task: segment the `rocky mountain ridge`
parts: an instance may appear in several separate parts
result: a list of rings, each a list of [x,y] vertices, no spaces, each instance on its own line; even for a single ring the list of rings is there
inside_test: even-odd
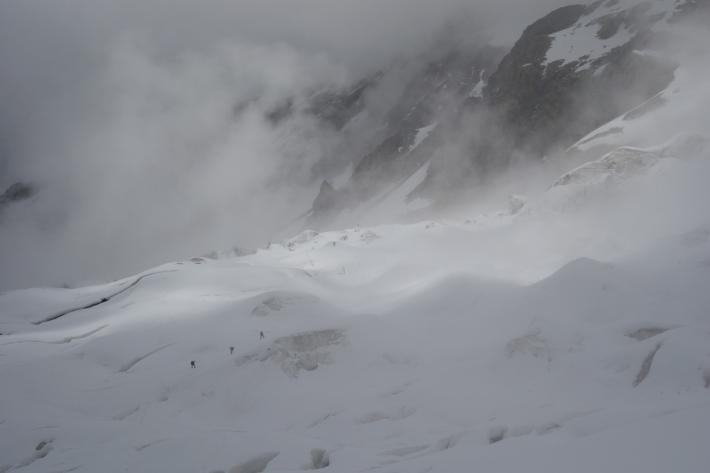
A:
[[[383,139],[358,161],[348,182],[340,188],[324,182],[306,222],[307,226],[321,227],[338,214],[376,197],[394,183],[401,182],[429,163],[426,177],[407,198],[434,197],[441,187],[469,187],[521,158],[536,160],[563,150],[596,128],[652,99],[672,82],[677,65],[672,59],[652,52],[663,44],[667,33],[684,20],[708,11],[707,2],[689,0],[600,0],[586,5],[578,4],[559,8],[527,27],[510,51],[504,55],[488,47],[454,49],[429,65],[408,84],[403,85],[402,97],[389,115]],[[458,154],[454,160],[446,155]]]

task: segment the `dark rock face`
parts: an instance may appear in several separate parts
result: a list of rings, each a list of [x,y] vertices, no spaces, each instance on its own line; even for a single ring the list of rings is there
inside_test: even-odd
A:
[[[5,192],[0,195],[0,206],[2,206],[28,199],[32,197],[37,193],[35,189],[31,184],[20,182],[16,182],[6,189]]]
[[[277,125],[283,121],[291,116],[294,112],[294,103],[293,99],[288,99],[266,112],[266,119],[273,125]]]
[[[491,78],[486,93],[487,103],[493,108],[502,111],[502,125],[513,139],[513,147],[537,156],[543,155],[555,147],[569,145],[593,129],[657,94],[669,84],[673,77],[674,65],[635,52],[648,46],[652,39],[651,27],[663,18],[649,14],[650,3],[642,3],[630,9],[594,17],[595,10],[615,4],[611,1],[597,2],[587,6],[575,5],[558,9],[527,28],[519,40]],[[596,58],[585,55],[546,63],[546,57],[554,39],[554,34],[574,26],[576,28],[592,27],[597,29],[596,36],[601,42],[621,33],[622,27],[631,38],[622,45],[613,48]],[[579,21],[591,16],[591,21]]]
[[[323,184],[314,202],[308,226],[318,226],[332,215],[336,215],[350,203],[366,200],[381,190],[384,185],[406,177],[431,159],[446,130],[465,113],[481,105],[483,85],[505,52],[501,49],[488,46],[465,46],[454,44],[447,48],[434,60],[427,63],[415,74],[402,84],[400,97],[386,115],[381,126],[380,138],[355,166],[352,176],[344,188],[335,190],[327,182]],[[320,98],[314,102],[321,103],[314,115],[331,120],[337,126],[342,125],[344,116],[348,120],[361,111],[363,96],[381,79],[381,74],[357,85],[349,95],[324,94],[325,106]]]
[[[273,126],[277,126],[287,119],[299,114],[314,116],[324,124],[340,130],[364,108],[364,94],[375,86],[382,77],[382,73],[377,73],[360,81],[353,86],[344,90],[330,90],[314,92],[312,96],[300,99],[293,97],[288,97],[268,107],[264,112],[264,119]],[[254,98],[237,103],[232,108],[232,117],[237,118],[251,107],[261,102],[264,97],[254,97]]]
[[[471,94],[480,81],[485,81],[502,55],[501,49],[486,46],[471,49],[455,47],[428,65],[404,87],[404,92],[401,99],[388,115],[386,137],[356,165],[353,175],[353,184],[368,192],[382,179],[388,180],[393,174],[404,176],[416,169],[430,158],[433,150],[431,145],[441,133],[447,122],[453,121],[465,111],[473,108],[481,102],[481,97]],[[428,132],[426,142],[417,142],[418,133],[437,122],[436,126]]]
[[[599,0],[589,4],[576,4],[557,9],[526,28],[520,38],[506,55],[490,47],[449,47],[410,81],[402,84],[402,95],[387,117],[382,136],[357,163],[350,181],[342,189],[322,188],[312,215],[336,214],[347,203],[370,199],[386,186],[405,179],[427,162],[431,162],[426,179],[409,196],[440,198],[453,189],[475,186],[478,181],[503,170],[518,159],[538,159],[568,147],[593,130],[626,112],[628,120],[664,105],[662,99],[652,100],[672,82],[676,64],[655,54],[645,54],[664,41],[663,28],[656,27],[696,18],[708,19],[710,0],[679,0],[675,2],[656,2],[640,0],[631,6],[624,6],[617,0]],[[453,131],[457,149],[439,152],[443,146],[450,146]],[[428,131],[422,141],[422,130]],[[447,192],[437,192],[444,186]]]
[[[383,74],[378,72],[372,76],[362,80],[348,90],[337,92],[330,91],[319,93],[311,98],[308,112],[323,121],[333,126],[336,130],[340,130],[353,118],[362,111],[364,104],[364,94],[379,82]]]
[[[331,184],[327,181],[323,181],[319,193],[313,203],[313,210],[316,212],[324,212],[338,205],[341,198],[341,194],[333,188]]]
[[[552,42],[551,34],[561,31],[573,25],[586,12],[586,7],[579,4],[559,9],[528,27],[508,55],[503,59],[495,73],[491,77],[485,92],[486,103],[492,108],[503,110],[504,127],[515,131],[516,141],[515,146],[541,129],[548,127],[551,121],[555,120],[561,110],[570,106],[571,98],[568,93],[576,83],[572,65],[546,73],[543,63]]]

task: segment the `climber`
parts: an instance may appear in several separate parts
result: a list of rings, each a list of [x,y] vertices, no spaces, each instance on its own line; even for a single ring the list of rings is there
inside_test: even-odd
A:
[[[229,347],[230,353],[230,355],[233,354],[234,350],[234,347],[232,346]]]
[[[260,331],[260,339],[264,339],[265,337],[264,332],[262,331]]]
[[[190,364],[191,368],[196,368],[196,361],[192,360],[191,362],[190,360]]]

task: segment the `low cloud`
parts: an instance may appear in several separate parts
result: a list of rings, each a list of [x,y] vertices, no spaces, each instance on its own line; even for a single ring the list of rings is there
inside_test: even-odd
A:
[[[456,17],[463,33],[511,44],[529,22],[564,2],[553,0],[533,4],[520,0],[493,1],[331,0],[272,1],[182,0],[68,0],[60,2],[33,0],[6,0],[0,6],[0,81],[0,187],[4,189],[17,180],[35,182],[41,189],[34,201],[11,206],[0,215],[0,288],[115,278],[165,261],[234,246],[259,246],[275,236],[310,205],[326,169],[329,178],[363,147],[342,148],[348,138],[317,122],[305,109],[306,98],[318,90],[341,87],[403,57],[427,48],[444,23]],[[287,119],[274,124],[264,117],[288,102],[294,109]]]

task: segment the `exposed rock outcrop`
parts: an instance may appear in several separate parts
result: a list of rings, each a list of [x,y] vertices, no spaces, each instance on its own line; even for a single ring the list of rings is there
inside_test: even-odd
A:
[[[37,192],[35,187],[29,183],[21,182],[16,182],[7,188],[0,196],[0,207],[32,198]]]

